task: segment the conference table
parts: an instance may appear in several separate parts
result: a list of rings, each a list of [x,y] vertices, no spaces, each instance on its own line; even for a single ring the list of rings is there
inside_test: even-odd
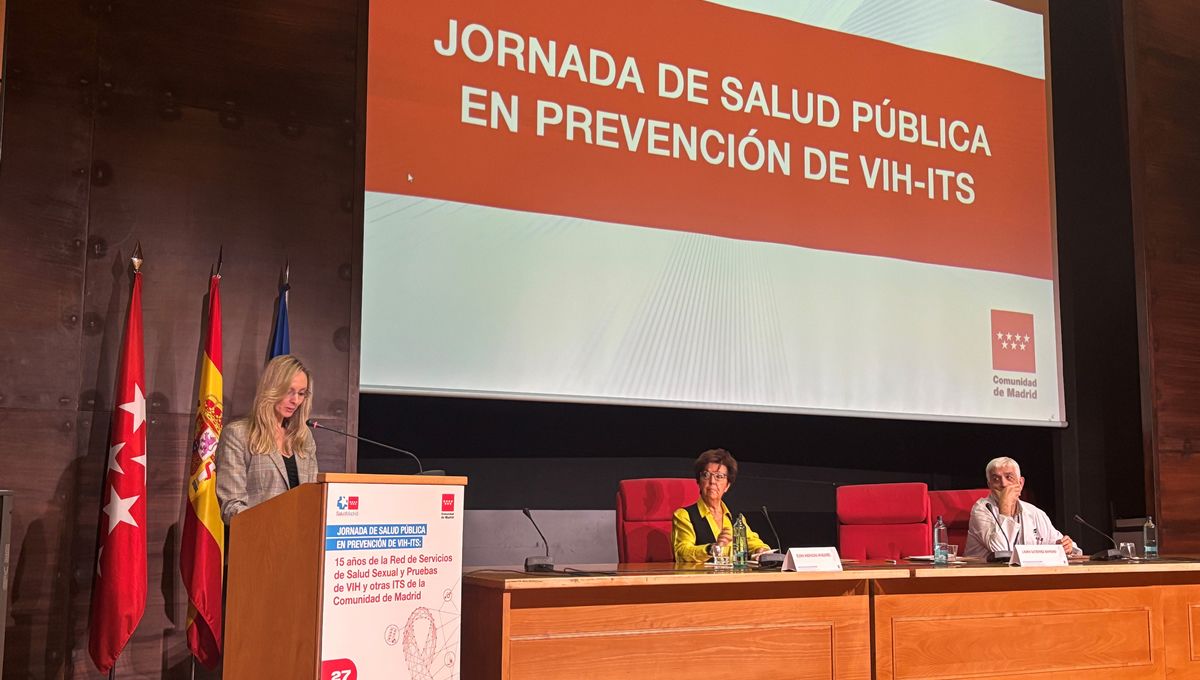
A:
[[[905,562],[847,563],[841,572],[809,573],[717,570],[699,565],[651,564],[586,565],[538,575],[516,568],[470,569],[463,578],[462,678],[595,678],[795,678],[1033,678],[1091,676],[1109,678],[1200,677],[1200,560],[1164,559],[1148,562],[1076,562],[1064,567],[1015,567],[967,562],[945,566]]]

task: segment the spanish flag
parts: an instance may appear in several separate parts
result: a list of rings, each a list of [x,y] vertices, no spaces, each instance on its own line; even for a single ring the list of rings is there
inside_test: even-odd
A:
[[[200,373],[198,407],[188,483],[188,504],[185,510],[180,565],[183,580],[189,595],[189,609],[187,621],[188,648],[200,663],[210,669],[216,668],[222,653],[222,596],[224,531],[215,486],[215,453],[222,426],[222,385],[221,322],[219,296],[220,273],[210,276],[208,330]]]

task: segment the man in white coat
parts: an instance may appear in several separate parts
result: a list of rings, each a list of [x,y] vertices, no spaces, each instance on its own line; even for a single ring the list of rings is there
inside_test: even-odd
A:
[[[1070,538],[1057,530],[1044,511],[1029,503],[1019,500],[1025,481],[1020,472],[1019,464],[1010,457],[998,457],[989,462],[986,468],[987,484],[991,491],[987,497],[979,499],[972,507],[964,555],[984,558],[994,551],[1012,551],[1015,545],[1034,545],[1061,544],[1068,556],[1081,555],[1082,551]]]

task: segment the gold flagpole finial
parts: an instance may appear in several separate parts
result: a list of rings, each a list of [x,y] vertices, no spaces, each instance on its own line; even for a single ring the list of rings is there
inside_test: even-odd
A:
[[[287,285],[290,283],[290,259],[285,259],[284,284]]]
[[[143,256],[140,241],[137,241],[132,255],[131,260],[135,273],[140,273],[140,269],[143,263]]]
[[[216,271],[215,276],[220,277],[221,275],[221,270],[223,259],[223,243],[219,249],[218,260],[216,266]]]

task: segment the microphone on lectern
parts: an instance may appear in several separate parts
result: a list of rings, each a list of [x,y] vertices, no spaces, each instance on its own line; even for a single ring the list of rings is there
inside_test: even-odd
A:
[[[1113,561],[1126,559],[1126,556],[1121,553],[1117,547],[1116,541],[1112,537],[1086,521],[1079,514],[1075,514],[1073,519],[1080,524],[1105,537],[1109,542],[1113,544],[1113,548],[1102,550],[1091,555],[1089,559],[1093,561]]]
[[[545,546],[545,556],[530,556],[525,559],[525,571],[530,572],[550,572],[554,570],[554,566],[550,554],[548,542],[533,518],[528,507],[522,509],[523,514],[528,518],[541,538]]]
[[[418,464],[418,475],[445,475],[444,470],[424,470],[423,466],[419,458],[412,452],[396,447],[363,437],[345,432],[322,424],[316,419],[311,418],[305,421],[307,426],[313,429],[325,430],[353,439],[377,446],[384,449],[404,454],[412,458]]]
[[[1007,562],[1011,561],[1012,555],[1012,545],[1007,533],[1001,529],[1001,533],[1005,536],[1008,547],[1008,551],[991,551],[987,557],[987,561],[996,563],[1001,562]],[[1000,520],[997,511],[989,501],[984,504],[995,520],[998,528],[1000,528]]]
[[[777,547],[778,552],[770,552],[761,554],[757,557],[759,568],[765,570],[781,569],[784,561],[784,550],[778,532],[769,515],[767,505],[762,505],[761,510],[765,519],[773,534]]]

